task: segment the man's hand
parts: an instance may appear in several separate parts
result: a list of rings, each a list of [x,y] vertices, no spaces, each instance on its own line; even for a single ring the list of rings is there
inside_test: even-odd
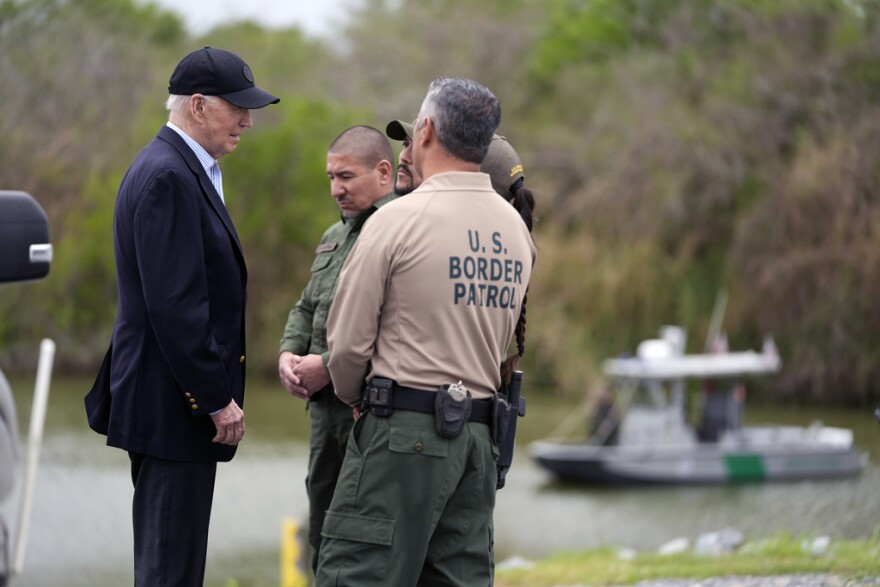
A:
[[[330,383],[330,376],[328,371],[323,362],[322,355],[311,354],[300,358],[302,359],[294,366],[293,371],[295,375],[299,380],[301,386],[307,389],[310,396],[323,388]]]
[[[309,399],[309,391],[303,386],[299,376],[294,371],[295,368],[304,358],[288,351],[284,351],[279,356],[278,368],[280,381],[282,385],[291,395],[305,399]]]
[[[313,354],[304,356],[296,355],[288,351],[284,351],[279,356],[279,378],[284,388],[292,395],[307,400],[315,393],[330,383],[330,376],[323,362],[321,355]]]
[[[216,435],[212,440],[212,442],[226,445],[235,446],[242,440],[245,430],[244,412],[233,399],[226,407],[211,416],[217,431]]]
[[[299,378],[294,374],[293,369],[302,359],[299,355],[295,355],[289,351],[283,351],[278,357],[278,377],[281,381],[281,386],[293,395],[306,399],[309,397],[298,394],[296,389],[301,388]]]

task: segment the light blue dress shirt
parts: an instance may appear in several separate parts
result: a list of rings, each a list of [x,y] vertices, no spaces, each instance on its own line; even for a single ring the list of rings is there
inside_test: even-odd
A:
[[[197,142],[181,129],[169,121],[166,125],[179,134],[195,154],[205,170],[225,206],[225,201],[222,184],[222,175],[217,161]]]

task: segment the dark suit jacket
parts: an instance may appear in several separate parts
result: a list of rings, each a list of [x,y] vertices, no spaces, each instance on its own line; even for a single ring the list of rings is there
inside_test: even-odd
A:
[[[236,448],[210,442],[216,431],[209,414],[226,406],[233,399],[244,407],[246,268],[241,246],[230,216],[194,153],[174,130],[163,126],[155,139],[137,156],[124,177],[118,193],[114,221],[114,241],[119,298],[118,312],[109,352],[86,403],[91,427],[108,434],[107,444],[129,451],[174,460],[203,462],[231,460]]]

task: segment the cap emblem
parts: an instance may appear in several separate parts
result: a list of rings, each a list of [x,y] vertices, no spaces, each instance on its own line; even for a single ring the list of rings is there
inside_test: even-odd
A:
[[[244,77],[249,81],[249,82],[254,83],[254,78],[252,73],[248,65],[244,64],[242,69]]]

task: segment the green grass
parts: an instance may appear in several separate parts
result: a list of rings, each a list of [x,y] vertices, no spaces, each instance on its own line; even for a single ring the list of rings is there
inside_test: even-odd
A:
[[[537,562],[532,567],[498,571],[495,584],[499,587],[589,585],[595,586],[633,584],[640,581],[665,578],[705,579],[711,577],[738,576],[756,576],[809,573],[829,573],[850,578],[880,576],[880,532],[867,540],[855,541],[833,540],[825,553],[817,556],[802,546],[812,540],[808,537],[799,537],[783,534],[772,539],[744,544],[735,552],[718,556],[697,555],[690,552],[664,556],[654,552],[637,554],[629,559],[621,558],[615,548],[603,548],[571,553],[561,553]]]

